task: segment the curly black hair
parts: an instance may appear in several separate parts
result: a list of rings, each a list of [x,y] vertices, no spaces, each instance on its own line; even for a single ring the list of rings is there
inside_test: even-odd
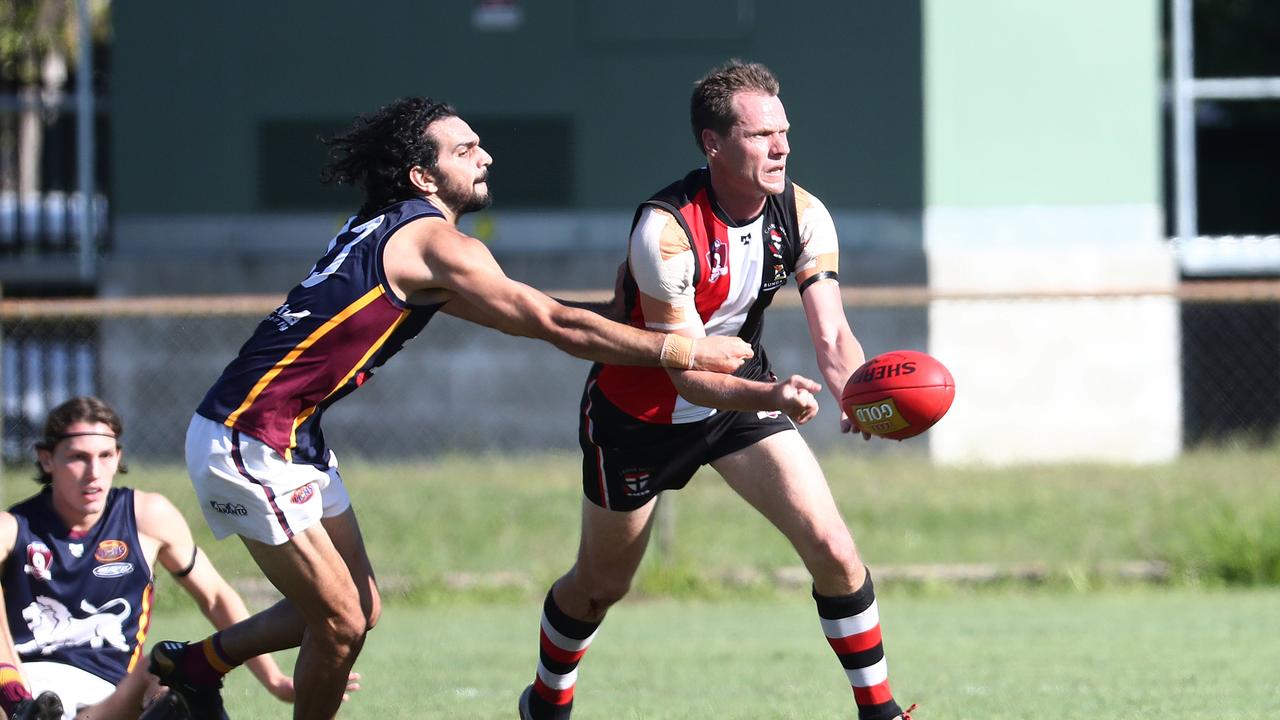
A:
[[[359,116],[348,131],[321,141],[328,147],[331,161],[321,173],[322,182],[364,186],[365,199],[358,216],[369,217],[390,204],[415,197],[421,194],[410,184],[408,173],[415,165],[436,171],[438,158],[436,143],[424,130],[431,122],[458,115],[452,105],[425,97],[401,98],[371,114]]]

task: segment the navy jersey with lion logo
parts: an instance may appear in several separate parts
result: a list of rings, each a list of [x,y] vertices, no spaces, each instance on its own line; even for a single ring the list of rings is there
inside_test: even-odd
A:
[[[201,416],[248,434],[275,450],[288,461],[327,468],[329,456],[319,424],[325,409],[363,384],[375,370],[418,334],[443,303],[416,306],[400,300],[391,289],[382,267],[383,250],[392,234],[407,223],[423,217],[444,217],[430,202],[416,198],[391,204],[371,219],[350,218],[315,265],[311,274],[289,292],[285,301],[262,321],[196,409]]]
[[[110,489],[102,518],[83,536],[70,532],[52,507],[52,491],[47,487],[38,494],[10,508],[18,527],[14,548],[3,568],[3,589],[10,632],[22,662],[51,661],[74,666],[113,683],[119,683],[139,659],[151,615],[153,600],[153,576],[139,541],[134,510],[134,490],[121,487]]]

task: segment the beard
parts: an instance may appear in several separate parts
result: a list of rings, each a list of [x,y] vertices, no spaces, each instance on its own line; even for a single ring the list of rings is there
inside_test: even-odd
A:
[[[482,210],[488,207],[492,202],[492,195],[487,190],[483,192],[477,189],[476,185],[487,180],[487,173],[479,181],[468,184],[460,182],[455,183],[452,179],[445,179],[436,195],[445,203],[460,217],[465,214]]]

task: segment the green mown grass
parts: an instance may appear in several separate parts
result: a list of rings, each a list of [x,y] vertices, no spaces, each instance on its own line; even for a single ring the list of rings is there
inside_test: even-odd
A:
[[[1075,587],[1105,581],[1090,572],[1107,561],[1158,560],[1171,564],[1173,582],[1199,585],[1280,583],[1280,444],[1262,448],[1222,447],[1188,453],[1176,463],[1154,466],[1063,465],[1009,468],[936,467],[921,457],[859,454],[856,447],[821,457],[829,482],[866,559],[872,566],[929,563],[1043,563]],[[576,550],[581,497],[578,458],[565,454],[514,456],[451,456],[420,463],[377,463],[359,459],[344,460],[342,467],[375,565],[389,595],[405,595],[424,601],[453,598],[458,584],[475,575],[496,582],[497,588],[466,590],[467,595],[514,599],[536,597],[572,562]],[[704,469],[685,490],[674,495],[674,541],[665,552],[652,550],[637,587],[640,592],[710,597],[743,591],[741,577],[768,577],[771,571],[799,565],[787,543],[712,472]],[[182,469],[135,464],[125,483],[166,492],[186,514],[201,543],[229,578],[258,576],[238,541],[212,542]],[[34,490],[25,467],[5,473],[4,496],[15,500]]]
[[[1280,612],[1280,591],[1145,587],[1074,593],[1039,590],[944,590],[921,596],[889,588],[880,597],[892,683],[901,700],[920,703],[920,720],[1022,719],[1197,720],[1216,717],[1259,720],[1280,717]],[[574,720],[853,718],[851,694],[840,667],[823,639],[811,603],[802,590],[775,599],[626,601],[614,609],[581,667]],[[535,670],[538,601],[433,605],[390,604],[357,664],[364,688],[342,712],[345,718],[515,718],[514,701]],[[231,676],[226,693],[232,718],[288,717],[288,708],[268,697],[242,669]],[[190,610],[159,616],[152,639],[205,635],[206,624]]]
[[[1133,467],[1091,465],[1008,468],[937,468],[923,458],[862,455],[855,448],[821,457],[838,501],[872,567],[906,563],[1043,562],[1057,574],[1041,586],[1011,583],[985,589],[941,584],[878,583],[894,686],[905,701],[921,703],[920,720],[991,718],[1280,718],[1280,589],[1262,586],[1280,583],[1280,446],[1262,448],[1225,447],[1195,451],[1168,465]],[[389,603],[359,662],[365,688],[342,714],[352,718],[513,718],[515,697],[532,676],[541,595],[575,555],[580,496],[577,458],[563,454],[516,457],[445,457],[429,462],[396,464],[344,459],[343,468]],[[575,718],[851,718],[850,692],[820,632],[805,588],[724,581],[724,577],[797,565],[785,542],[710,472],[677,495],[673,543],[661,561],[653,551],[633,596],[615,609],[583,666]],[[212,542],[181,468],[136,463],[125,482],[173,497],[220,569],[243,589],[260,577],[238,541]],[[157,616],[150,640],[203,637],[209,628],[162,572]],[[242,670],[227,685],[232,718],[288,717],[288,708],[268,698]],[[1119,583],[1090,572],[1100,562],[1149,558],[1168,562],[1173,572],[1164,585]],[[17,500],[34,490],[25,466],[5,473],[5,499]],[[452,589],[457,577],[470,573],[499,582],[495,588]],[[250,604],[260,607],[267,597],[250,593]]]

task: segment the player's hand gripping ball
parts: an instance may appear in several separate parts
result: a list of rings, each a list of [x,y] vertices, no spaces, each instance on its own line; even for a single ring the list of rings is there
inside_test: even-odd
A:
[[[953,376],[938,360],[925,353],[909,350],[885,352],[870,359],[851,375],[842,393],[841,407],[859,430],[888,439],[900,440],[918,435],[937,423],[951,406],[955,391]]]

